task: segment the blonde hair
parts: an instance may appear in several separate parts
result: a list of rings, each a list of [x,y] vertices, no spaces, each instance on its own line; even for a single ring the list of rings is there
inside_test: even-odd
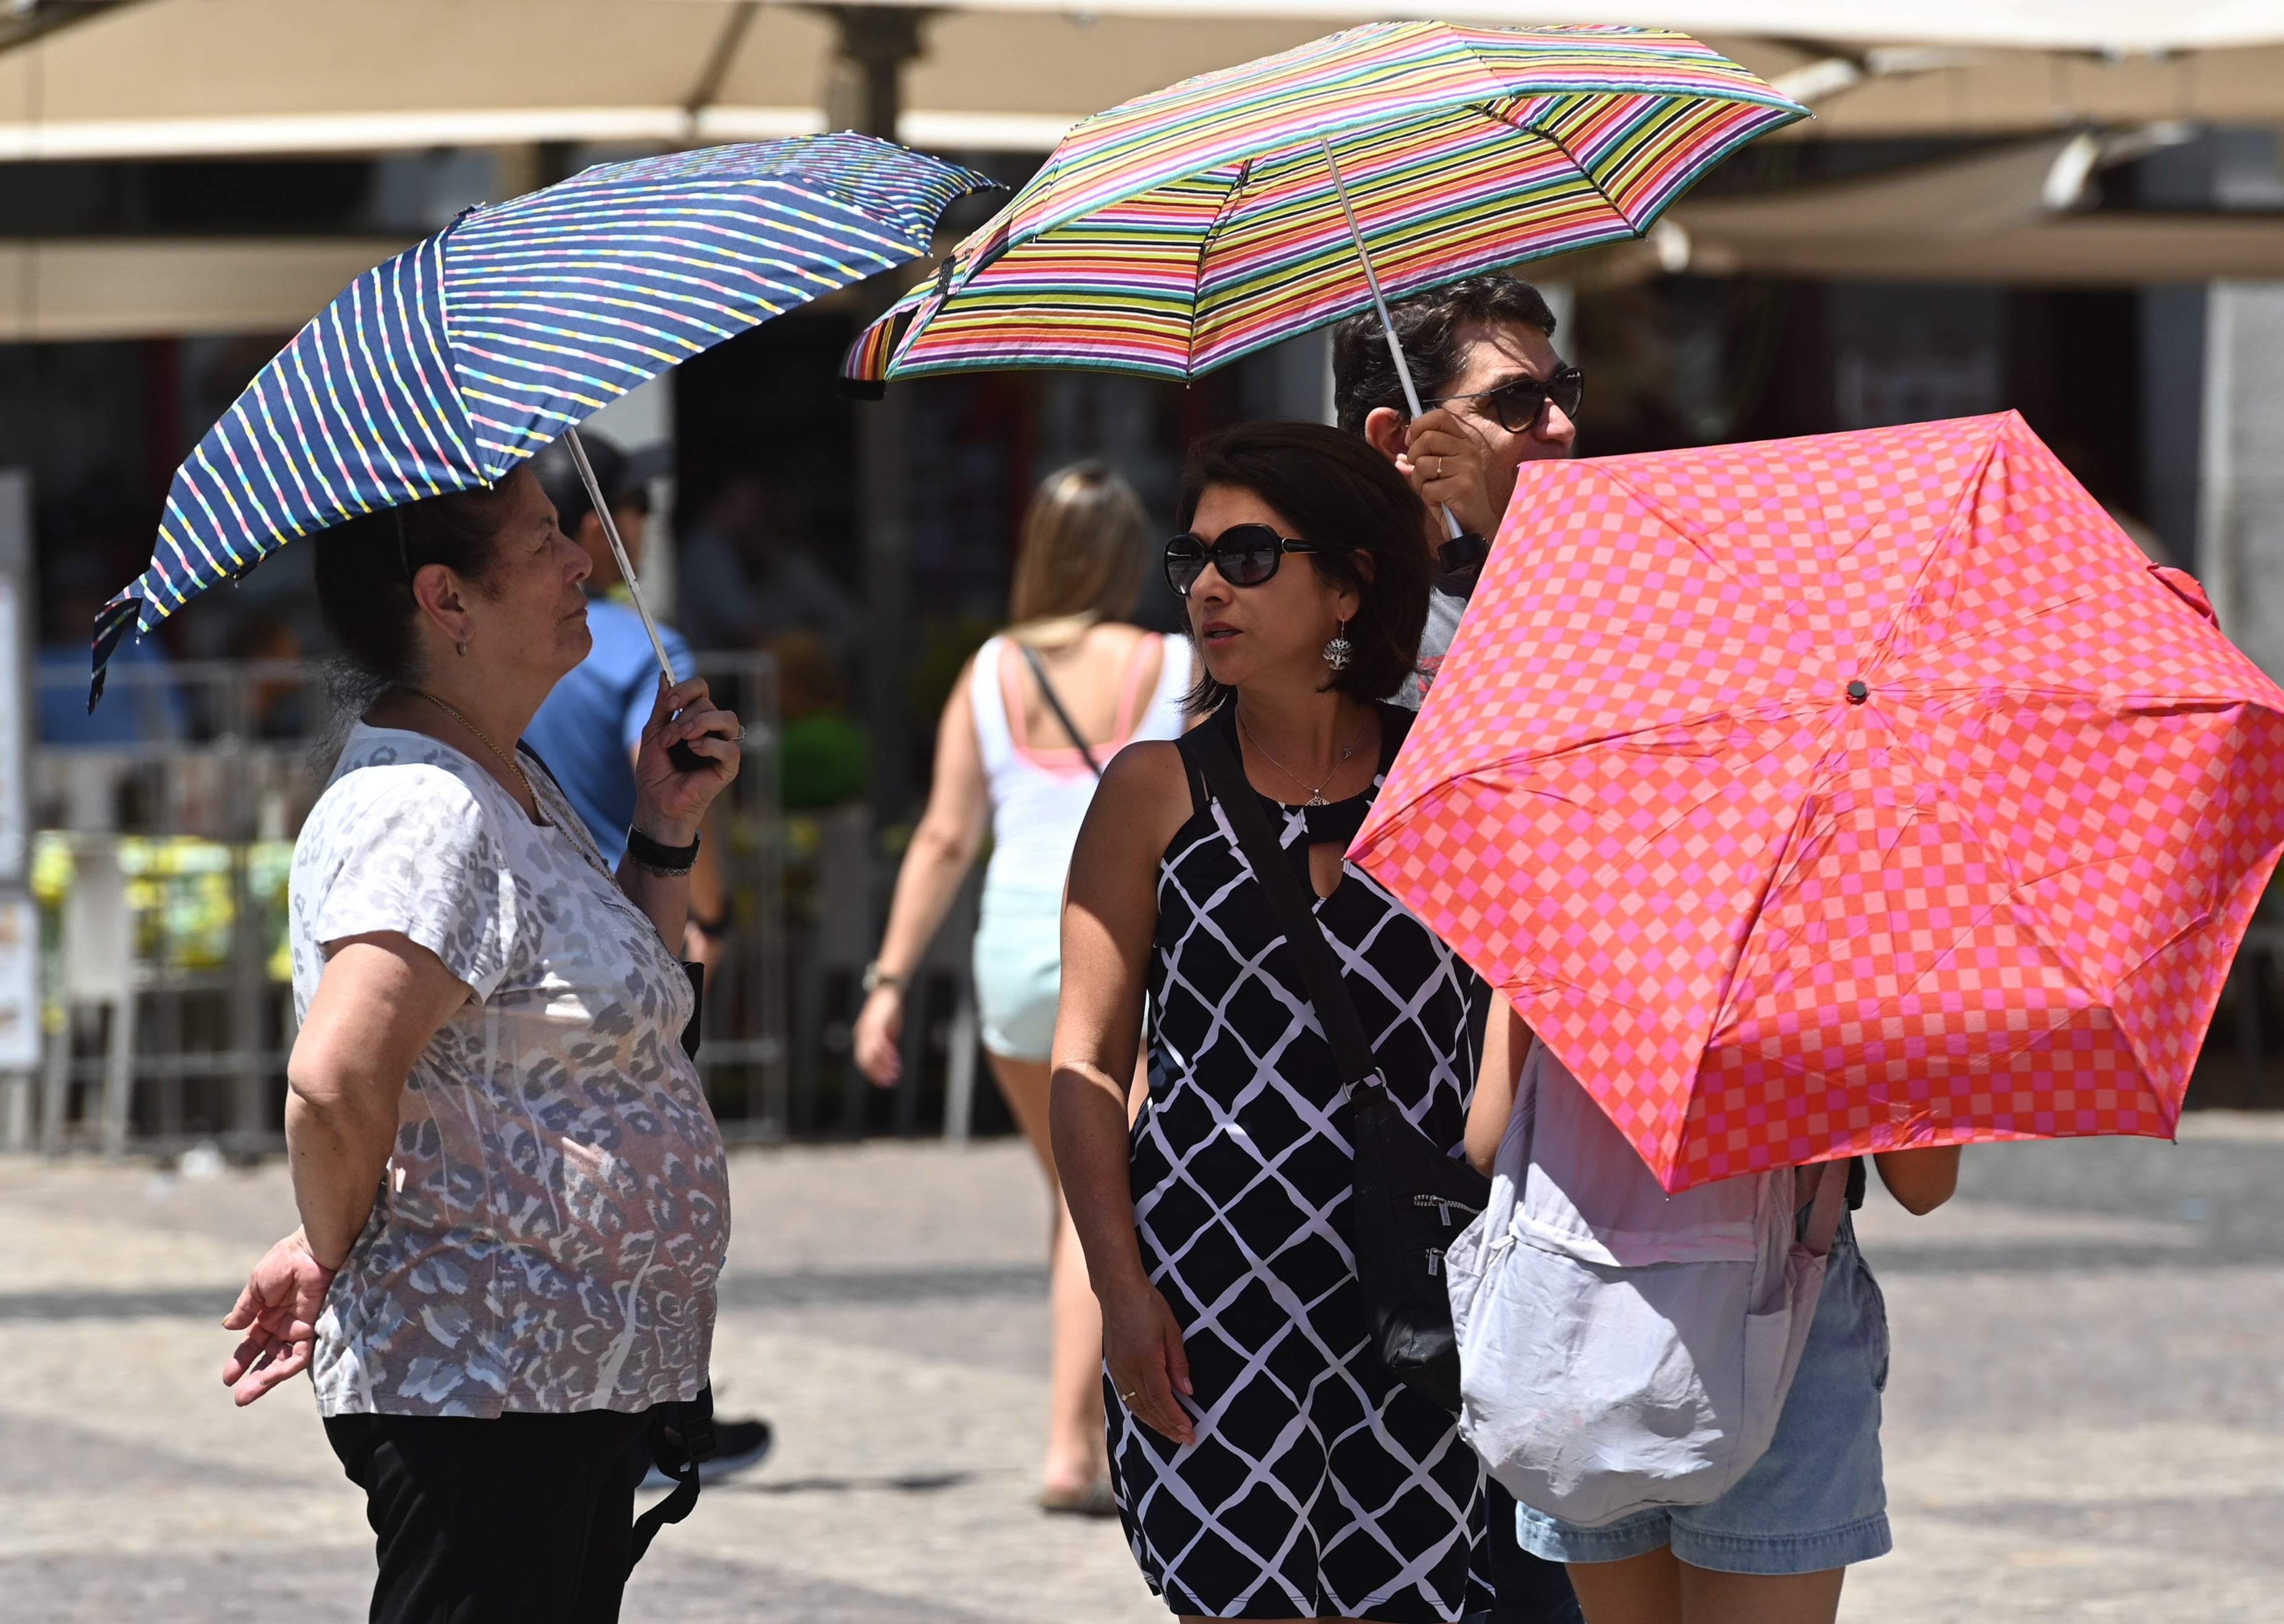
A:
[[[1010,617],[1018,628],[1037,628],[1046,637],[1024,636],[1022,640],[1058,643],[1098,621],[1122,618],[1131,610],[1145,581],[1150,559],[1147,515],[1131,486],[1117,472],[1099,462],[1086,461],[1061,469],[1043,480],[1024,515],[1011,594]]]

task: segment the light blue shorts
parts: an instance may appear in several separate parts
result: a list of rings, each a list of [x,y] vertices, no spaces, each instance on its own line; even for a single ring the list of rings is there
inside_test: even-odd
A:
[[[1050,1054],[1059,999],[1060,891],[1022,891],[987,886],[982,898],[980,921],[974,946],[974,972],[983,1045],[992,1053],[1016,1059],[1044,1063]]]
[[[1576,1563],[1615,1562],[1670,1545],[1675,1557],[1697,1567],[1739,1573],[1779,1575],[1819,1572],[1882,1556],[1891,1549],[1878,1435],[1889,1359],[1889,1334],[1883,1298],[1855,1245],[1851,1222],[1843,1222],[1830,1254],[1827,1277],[1798,1369],[1769,1450],[1728,1492],[1705,1505],[1653,1509],[1589,1529],[1520,1506],[1516,1529],[1521,1548],[1552,1560]]]

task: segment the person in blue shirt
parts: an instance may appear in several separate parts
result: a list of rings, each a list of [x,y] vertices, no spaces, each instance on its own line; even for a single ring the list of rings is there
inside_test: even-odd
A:
[[[623,580],[603,527],[567,450],[559,440],[533,457],[534,472],[556,508],[559,527],[587,553],[593,568],[584,584],[592,646],[583,661],[557,683],[521,738],[541,756],[614,870],[622,859],[636,801],[634,758],[656,698],[661,675],[650,640],[637,611],[604,595]],[[652,450],[630,457],[600,433],[583,433],[581,438],[633,567],[640,573],[649,509],[648,484],[668,464]],[[717,1453],[700,1469],[708,1481],[760,1464],[770,1449],[774,1435],[768,1421],[716,1418]],[[710,838],[703,843],[692,886],[691,956],[710,962],[710,931],[700,910],[708,903],[719,910],[720,887]],[[661,625],[661,635],[679,678],[692,673],[692,652],[679,633]]]

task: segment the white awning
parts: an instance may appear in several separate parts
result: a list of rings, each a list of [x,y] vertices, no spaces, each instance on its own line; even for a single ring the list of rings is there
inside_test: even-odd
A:
[[[1758,194],[1684,199],[1646,241],[1546,262],[1545,275],[1607,284],[1686,269],[1698,274],[1975,282],[2048,286],[2121,286],[2226,278],[2284,278],[2284,217],[2264,214],[2080,212],[2083,184],[2106,156],[2090,135],[2062,135],[1854,180],[1796,186]]]
[[[822,129],[848,87],[831,20],[807,7],[716,0],[140,0],[0,55],[0,160],[356,152],[555,142],[669,145],[763,137]],[[2043,131],[2087,122],[2284,122],[2284,4],[2279,1],[1993,0],[1973,7],[1949,0],[1654,0],[1652,8],[1421,3],[1438,15],[1511,20],[1616,17],[1683,26],[1815,106],[1819,115],[1778,138]],[[1107,0],[1083,7],[1009,1],[932,12],[921,27],[923,55],[904,72],[904,139],[940,150],[1044,151],[1076,119],[1192,74],[1280,50],[1387,8],[1369,0]]]
[[[556,142],[674,145],[770,137],[825,129],[841,74],[833,23],[803,6],[741,7],[726,0],[141,0],[0,56],[0,160],[378,151]],[[935,13],[923,26],[924,55],[905,70],[903,137],[934,149],[1046,151],[1079,117],[1185,76],[1292,46],[1326,31],[1323,20],[1169,19],[958,11]]]
[[[164,335],[294,331],[317,313],[358,274],[406,246],[402,240],[356,238],[286,239],[121,238],[0,242],[0,341],[106,340]]]
[[[1341,23],[1411,17],[1506,24],[1593,22],[1666,27],[1694,33],[1826,41],[1960,43],[2117,52],[2171,51],[2284,42],[2284,11],[2271,0],[2178,0],[2161,5],[2147,0],[1618,0],[1611,4],[1578,4],[1574,0],[1091,0],[1086,9],[1100,16],[1292,18]],[[1052,13],[1069,10],[1069,0],[979,0],[984,9]],[[907,4],[910,0],[855,0],[856,4]]]

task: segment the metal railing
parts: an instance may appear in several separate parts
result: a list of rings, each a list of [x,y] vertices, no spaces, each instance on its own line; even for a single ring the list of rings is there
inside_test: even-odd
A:
[[[107,699],[142,720],[142,736],[115,742],[39,746],[31,755],[35,892],[43,907],[45,1056],[38,1076],[0,1079],[0,1146],[170,1152],[208,1139],[233,1154],[257,1154],[281,1145],[285,1066],[294,1020],[284,942],[292,840],[324,787],[333,717],[321,669],[295,661],[203,661],[114,665]],[[695,665],[747,724],[743,771],[714,813],[731,919],[706,997],[700,1067],[727,1136],[763,1140],[783,1135],[788,1114],[782,817],[778,815],[775,662],[768,653],[700,654]],[[39,689],[84,694],[83,674],[43,670]]]

